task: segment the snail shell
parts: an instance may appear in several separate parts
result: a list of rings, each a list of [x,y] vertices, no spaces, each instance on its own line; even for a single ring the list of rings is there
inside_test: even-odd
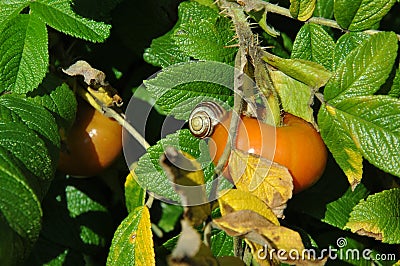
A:
[[[212,135],[215,126],[222,121],[227,112],[222,106],[215,102],[210,101],[202,102],[195,107],[191,113],[189,119],[189,130],[195,137],[203,139]]]

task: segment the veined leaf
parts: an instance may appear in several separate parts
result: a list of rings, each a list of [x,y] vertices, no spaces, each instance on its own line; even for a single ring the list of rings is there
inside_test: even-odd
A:
[[[284,262],[296,265],[324,265],[327,258],[312,258],[310,253],[308,253],[308,257],[302,256],[295,258],[288,255],[296,249],[296,254],[303,254],[304,246],[299,233],[283,226],[273,224],[267,219],[261,215],[250,210],[234,211],[212,222],[223,230],[229,235],[233,236],[237,236],[245,238],[246,242],[251,242],[253,257],[260,259],[257,255],[259,255],[259,250],[266,246],[275,248],[273,252],[267,252],[266,257],[267,259],[272,260],[280,259]],[[284,254],[287,256],[279,257],[275,252],[278,250],[285,250]]]
[[[348,98],[366,95],[370,95],[376,92],[389,76],[395,59],[397,55],[397,36],[393,33],[387,32],[383,32],[371,36],[368,41],[362,42],[362,45],[353,50],[337,68],[334,74],[327,84],[324,91],[325,99],[332,104]]]
[[[111,26],[103,23],[83,18],[74,13],[71,8],[71,4],[70,0],[38,0],[30,3],[31,11],[33,15],[41,17],[48,25],[57,30],[75,37],[94,42],[103,42],[109,35]]]
[[[359,32],[348,32],[350,33],[343,34],[338,40],[334,49],[333,58],[333,70],[337,70],[338,67],[345,59],[350,53],[351,51],[355,49],[359,46],[365,41],[369,39],[372,36],[365,33]]]
[[[65,83],[61,84],[51,78],[45,78],[42,84],[33,92],[28,94],[27,100],[44,107],[49,111],[50,111],[55,118],[59,128],[64,128],[67,132],[74,123],[77,109],[77,103],[74,92]]]
[[[233,63],[237,49],[226,47],[234,43],[233,38],[235,34],[232,29],[232,25],[229,19],[223,17],[215,10],[197,3],[195,2],[184,2],[179,6],[180,24],[176,28],[172,37],[180,48],[180,50],[184,52],[188,55],[196,59],[216,61],[228,63]]]
[[[353,141],[351,135],[348,134],[349,128],[335,118],[337,111],[334,107],[327,105],[322,105],[318,115],[318,124],[320,128],[320,134],[336,161],[347,177],[353,189],[361,182],[363,170],[362,169],[362,162],[363,160],[362,155]]]
[[[57,126],[54,119],[50,113],[45,109],[41,106],[35,104],[21,97],[10,95],[5,95],[0,98],[0,115],[1,121],[17,122],[25,124],[29,128],[34,131],[38,134],[46,141],[52,144],[54,148],[60,148],[60,139]],[[56,156],[54,157],[58,157],[58,150]]]
[[[318,118],[322,137],[335,158],[349,179],[351,185],[354,187],[361,178],[362,160],[361,155],[365,157],[368,161],[383,170],[396,176],[400,176],[400,100],[387,96],[360,96],[347,99],[337,103],[335,106],[325,105],[321,108]]]
[[[218,200],[221,210],[222,217],[223,216],[235,211],[246,210],[250,210],[255,212],[264,217],[274,224],[279,226],[279,222],[276,216],[268,205],[258,197],[254,195],[249,192],[237,189],[232,189],[220,192]]]
[[[314,123],[313,111],[310,105],[313,96],[312,90],[309,86],[290,77],[286,75],[280,71],[270,71],[269,73],[272,80],[275,88],[279,95],[282,104],[283,110],[296,116],[300,117],[310,123]]]
[[[323,86],[327,83],[331,76],[331,72],[326,69],[321,65],[314,62],[309,61],[301,59],[284,59],[269,53],[265,53],[262,59],[269,64],[273,66],[287,75],[304,83],[316,89]]]
[[[335,46],[334,40],[332,38],[321,26],[314,24],[310,23],[303,26],[298,33],[294,42],[291,58],[295,58],[302,59],[315,62],[323,66],[328,70],[332,70],[332,60],[333,50]]]
[[[27,240],[32,244],[37,240],[41,227],[42,210],[36,193],[31,186],[31,182],[25,178],[26,174],[23,170],[23,167],[14,156],[13,156],[2,147],[0,147],[0,215],[4,217],[11,228],[20,236]],[[3,241],[0,237],[0,242]],[[9,252],[12,252],[12,247]]]
[[[168,33],[158,38],[152,40],[150,47],[146,49],[143,55],[144,60],[149,63],[155,66],[159,66],[163,68],[172,65],[183,62],[186,62],[190,60],[190,57],[180,50],[179,46],[175,42],[173,38],[173,32],[168,32]]]
[[[155,78],[146,81],[143,83],[156,100],[156,104],[164,110],[168,114],[172,114],[176,119],[187,120],[190,113],[197,104],[208,99],[219,100],[223,102],[233,102],[233,84],[234,68],[222,63],[214,62],[203,62],[190,62],[174,65],[163,69]]]
[[[7,123],[0,121],[0,145],[8,150],[17,158],[21,161],[30,172],[42,181],[46,182],[52,179],[55,169],[54,163],[44,142],[31,130],[26,126],[20,123]]]
[[[18,93],[25,93],[31,91],[38,86],[44,77],[47,70],[48,62],[48,55],[47,44],[48,40],[46,27],[43,21],[31,14],[17,15],[14,19],[10,20],[0,33],[0,92],[7,90]]]
[[[30,1],[28,0],[15,0],[11,1],[2,1],[0,4],[0,30],[9,21],[18,15],[23,9],[29,5]]]
[[[342,28],[351,30],[352,31],[358,31],[365,30],[370,28],[377,23],[384,17],[394,4],[397,0],[379,0],[377,1],[361,0],[348,1],[344,0],[335,0],[334,5],[334,12],[335,18],[338,23]]]
[[[290,14],[295,18],[296,18],[301,21],[305,21],[309,19],[312,15],[314,11],[315,7],[316,0],[290,0]]]
[[[215,8],[192,1],[193,2],[184,2],[179,5],[179,19],[173,29],[166,34],[152,41],[151,47],[145,50],[144,59],[151,64],[164,67],[178,63],[188,61],[192,58],[202,60],[211,60],[233,64],[236,48],[226,47],[233,44],[234,31],[232,29],[230,20],[221,16]]]
[[[358,205],[354,207],[353,211],[351,212],[349,221],[346,226],[348,228],[353,232],[355,232],[361,235],[366,235],[381,240],[385,243],[396,244],[400,243],[400,189],[396,188],[395,189],[387,190],[370,196],[365,200],[361,201]]]
[[[257,197],[267,204],[274,214],[280,218],[283,217],[283,212],[286,207],[286,202],[292,197],[293,185],[293,179],[287,168],[264,158],[242,152],[238,150],[233,150],[229,159],[229,172],[230,172],[235,185],[238,189],[249,192]]]
[[[120,225],[115,233],[107,260],[107,265],[129,265],[148,266],[155,265],[155,256],[153,246],[150,217],[149,211],[146,206],[141,206],[132,211],[124,221]]]
[[[348,189],[341,197],[334,201],[327,204],[326,207],[325,216],[322,221],[331,225],[337,227],[341,229],[345,229],[346,224],[349,220],[350,214],[355,206],[363,199],[368,196],[369,192],[363,184],[359,184],[354,190]]]

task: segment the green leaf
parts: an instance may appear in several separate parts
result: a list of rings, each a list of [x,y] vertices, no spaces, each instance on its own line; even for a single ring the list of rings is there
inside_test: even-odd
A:
[[[338,110],[331,106],[323,104],[320,109],[318,115],[318,123],[321,136],[332,154],[335,160],[347,177],[352,188],[354,188],[361,182],[363,170],[362,169],[362,163],[363,159],[361,154],[353,140],[348,127],[344,122],[337,119]]]
[[[157,144],[149,148],[146,154],[139,159],[137,168],[135,169],[135,173],[138,179],[138,183],[145,189],[156,194],[157,196],[161,196],[174,201],[179,202],[179,197],[174,190],[170,182],[159,164],[160,157],[164,152],[164,147],[171,146],[179,148],[183,151],[188,153],[196,158],[200,157],[199,140],[192,136],[188,130],[181,130],[174,134],[169,135],[164,139],[160,140]],[[211,173],[209,170],[209,179]]]
[[[334,40],[332,38],[321,26],[314,24],[310,23],[304,25],[297,34],[292,51],[291,58],[295,58],[302,59],[315,62],[323,66],[328,70],[332,70],[332,62],[333,50],[335,46]]]
[[[208,152],[201,148],[201,143],[205,143],[192,136],[189,130],[185,129],[169,135],[165,138],[161,140],[155,145],[149,148],[146,154],[139,159],[138,166],[135,170],[135,174],[137,175],[139,184],[145,189],[168,201],[179,202],[180,200],[179,195],[174,190],[170,182],[166,176],[159,163],[160,158],[164,153],[164,147],[171,146],[179,149],[184,152],[188,153],[200,162],[204,171],[204,175],[206,183],[206,190],[208,194],[212,184],[211,180],[214,173],[213,170],[214,169]],[[220,189],[231,187],[230,182],[223,179],[220,182]]]
[[[129,265],[148,266],[155,265],[155,256],[153,246],[150,217],[149,211],[146,206],[141,206],[132,211],[124,221],[119,226],[115,233],[107,260],[107,265]]]
[[[334,49],[333,58],[333,69],[336,70],[341,63],[342,63],[352,50],[353,50],[359,46],[365,41],[369,39],[372,36],[361,32],[348,32],[350,33],[343,34],[338,40]]]
[[[326,206],[325,216],[322,221],[338,228],[343,229],[345,228],[346,224],[349,220],[350,214],[355,206],[359,203],[359,201],[367,197],[369,193],[367,189],[363,184],[359,184],[353,191],[349,188],[341,197],[334,201],[328,203]]]
[[[181,216],[183,212],[183,210],[182,206],[176,205],[167,204],[161,201],[162,215],[158,223],[158,227],[160,227],[163,231],[167,233],[173,230],[174,229],[177,222]]]
[[[253,19],[257,22],[262,29],[270,36],[275,38],[276,37],[280,35],[280,32],[274,29],[272,26],[268,25],[267,20],[267,11],[264,6],[263,2],[256,2],[252,3],[248,2],[244,7],[245,12]]]
[[[50,154],[43,140],[40,139],[37,134],[36,134],[26,126],[20,123],[7,123],[0,121],[0,145],[6,149],[22,162],[29,171],[40,180],[45,182],[50,181],[53,177],[55,167]]]
[[[19,15],[10,21],[3,29],[0,33],[0,92],[6,90],[18,93],[25,93],[32,90],[37,87],[44,77],[48,67],[47,32],[46,27],[42,20],[30,14]]]
[[[233,82],[234,68],[222,63],[214,62],[189,62],[167,67],[154,78],[149,80],[144,81],[144,85],[153,96],[153,98],[157,99],[156,104],[164,110],[166,114],[170,114],[174,115],[176,119],[187,120],[192,109],[200,102],[212,99],[230,103],[234,102],[231,88],[233,88]]]
[[[343,100],[334,106],[326,105],[322,107],[318,118],[322,137],[335,158],[348,177],[351,177],[350,172],[355,172],[361,177],[362,162],[360,156],[361,154],[371,163],[384,171],[400,177],[400,100],[384,95],[380,96],[359,96]],[[353,187],[354,184],[349,180]]]
[[[352,97],[372,94],[379,90],[380,86],[386,81],[391,71],[395,59],[397,55],[397,38],[394,33],[382,32],[372,36],[351,52],[338,67],[326,86],[324,95],[326,100],[333,104]]]
[[[317,0],[313,16],[318,17],[322,17],[330,19],[333,17],[334,0]]]
[[[39,200],[29,181],[25,177],[26,173],[22,170],[23,166],[18,161],[15,157],[10,154],[7,150],[0,146],[0,216],[3,216],[11,228],[20,236],[28,240],[32,244],[35,242],[39,235],[41,225],[42,211]],[[2,240],[0,237],[0,243]]]
[[[60,138],[57,126],[53,117],[48,111],[41,106],[35,104],[31,102],[24,98],[12,95],[5,95],[0,98],[0,116],[2,121],[7,122],[16,122],[25,124],[29,128],[37,133],[47,144],[52,145],[51,149],[52,148],[57,150],[57,154],[53,158],[58,158],[58,150],[60,147]]]
[[[63,265],[70,261],[77,263],[77,265],[84,265],[84,258],[90,260],[100,254],[107,252],[109,243],[113,233],[114,227],[112,222],[112,218],[106,207],[108,200],[106,195],[104,195],[104,187],[94,179],[78,179],[65,177],[64,175],[59,175],[54,180],[48,194],[42,203],[43,209],[43,225],[40,237],[31,254],[30,260],[37,261],[28,265],[43,265],[52,262],[56,265]]]
[[[155,66],[159,66],[163,68],[172,65],[183,62],[186,62],[190,60],[190,56],[180,50],[180,48],[175,42],[173,38],[173,33],[172,31],[158,38],[152,40],[150,47],[145,50],[143,57],[145,61]]]
[[[229,19],[219,15],[218,11],[194,2],[184,2],[179,6],[180,24],[174,31],[174,35],[172,37],[183,52],[196,59],[218,61],[228,63],[233,63],[237,49],[225,47],[232,44],[235,33],[232,29],[232,25]]]
[[[211,236],[211,250],[213,254],[215,257],[230,256],[234,256],[234,246],[233,239],[232,237],[227,235],[224,231],[221,230]]]
[[[273,82],[275,88],[278,93],[281,100],[282,106],[285,111],[302,118],[310,123],[314,123],[313,111],[310,105],[311,100],[313,96],[311,88],[303,83],[296,80],[286,75],[280,71],[270,71],[270,75]]]
[[[60,84],[50,78],[45,78],[43,83],[39,87],[38,89],[31,93],[29,93],[27,99],[34,103],[42,106],[52,113],[53,117],[55,117],[57,123],[60,128],[64,128],[67,132],[75,121],[75,117],[77,109],[77,103],[74,92],[70,89],[68,85],[64,83]]]
[[[395,77],[393,81],[393,84],[388,94],[389,95],[393,97],[399,98],[400,96],[400,69],[397,69]]]
[[[375,1],[365,0],[356,0],[352,1],[340,0],[334,0],[334,12],[335,18],[338,23],[342,28],[351,30],[352,31],[359,31],[369,29],[379,22],[388,12],[397,0],[379,0]]]
[[[0,28],[4,28],[2,27],[9,21],[18,15],[24,8],[28,6],[30,1],[28,0],[15,0],[11,1],[2,1],[0,4]]]
[[[229,63],[233,63],[234,57],[237,49],[229,48],[225,47],[232,44],[234,33],[231,27],[230,21],[226,18],[221,17],[216,9],[194,2],[183,2],[179,7],[179,19],[173,29],[166,34],[152,41],[150,48],[146,49],[144,54],[144,58],[147,62],[156,66],[166,67],[177,63],[189,61],[191,58],[203,60],[211,60]]]
[[[75,37],[94,42],[103,42],[109,35],[111,26],[100,22],[98,22],[81,17],[72,11],[71,6],[71,0],[38,0],[30,3],[31,11],[33,15],[41,17],[48,25],[57,30]]]
[[[317,63],[301,59],[285,59],[281,58],[269,53],[265,53],[262,59],[269,64],[278,69],[287,75],[304,83],[314,88],[319,88],[325,85],[332,75],[330,71],[326,70],[324,67]]]
[[[388,190],[370,196],[365,200],[361,201],[353,210],[350,215],[350,219],[346,226],[348,229],[361,235],[365,235],[373,237],[385,243],[394,244],[400,244],[400,191],[399,187],[394,189]]]
[[[138,183],[134,171],[131,171],[129,175],[127,177],[125,183],[125,204],[129,213],[133,211],[136,207],[143,206],[145,203],[146,192]]]
[[[314,11],[315,7],[315,4],[316,0],[290,0],[290,8],[289,8],[291,16],[301,21],[305,21],[309,19],[312,15]]]

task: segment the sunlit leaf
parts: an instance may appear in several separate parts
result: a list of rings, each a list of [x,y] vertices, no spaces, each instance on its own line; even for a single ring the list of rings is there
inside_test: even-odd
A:
[[[350,218],[346,226],[350,230],[361,235],[366,235],[372,237],[385,243],[396,244],[400,244],[400,191],[399,187],[394,189],[388,190],[369,196],[366,200],[362,200],[359,204],[355,206],[353,210],[350,214]]]
[[[268,206],[261,199],[250,193],[239,189],[232,189],[225,191],[221,191],[218,200],[222,216],[226,215],[232,212],[243,210],[251,210],[261,215],[270,221],[274,224],[279,225],[279,222],[276,216]]]
[[[111,245],[107,260],[107,265],[129,265],[148,266],[155,265],[155,258],[151,228],[150,216],[149,211],[146,206],[140,206],[131,212],[128,216],[120,225],[116,231]]]
[[[231,154],[229,166],[232,177],[236,186],[240,190],[247,191],[255,195],[266,203],[278,217],[283,217],[283,211],[286,207],[286,202],[292,197],[293,185],[293,179],[287,168],[279,165],[261,157],[235,150]],[[238,169],[245,169],[241,176]]]

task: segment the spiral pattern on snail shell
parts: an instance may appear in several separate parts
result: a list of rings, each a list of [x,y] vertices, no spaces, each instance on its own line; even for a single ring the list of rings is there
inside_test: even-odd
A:
[[[222,106],[215,102],[210,101],[202,102],[195,107],[191,113],[189,119],[189,129],[192,134],[196,137],[202,139],[211,136],[214,130],[214,128],[222,119],[226,114],[226,110]]]

